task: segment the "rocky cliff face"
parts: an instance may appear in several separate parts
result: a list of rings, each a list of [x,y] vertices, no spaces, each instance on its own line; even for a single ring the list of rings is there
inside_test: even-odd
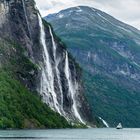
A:
[[[128,25],[97,9],[91,7],[81,6],[67,9],[55,14],[47,16],[46,19],[53,25],[54,29],[59,36],[65,41],[70,51],[76,59],[81,65],[84,71],[84,80],[86,89],[87,97],[96,114],[106,120],[111,126],[115,126],[121,121],[125,127],[140,127],[140,122],[138,119],[140,115],[139,111],[140,99],[140,87],[140,49],[140,31],[131,26]]]
[[[0,0],[0,36],[2,39],[15,44],[19,44],[23,48],[25,57],[29,59],[36,67],[36,69],[27,70],[25,75],[22,69],[18,69],[16,72],[17,79],[21,81],[30,91],[36,91],[42,96],[42,100],[54,110],[63,116],[68,120],[75,122],[79,122],[84,123],[93,122],[91,115],[90,109],[84,97],[81,78],[81,70],[77,63],[74,60],[67,51],[60,39],[55,36],[53,31],[51,27],[47,22],[43,21],[37,9],[33,0]],[[20,67],[21,63],[17,66]],[[22,68],[26,70],[26,67]]]

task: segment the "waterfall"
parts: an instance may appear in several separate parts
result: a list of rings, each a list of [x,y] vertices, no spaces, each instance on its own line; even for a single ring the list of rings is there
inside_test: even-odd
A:
[[[65,65],[65,74],[67,79],[69,92],[71,96],[73,102],[72,106],[72,110],[75,116],[78,120],[84,124],[86,123],[82,120],[82,119],[77,109],[75,96],[76,92],[77,87],[76,89],[76,87],[77,85],[75,80],[74,83],[76,85],[73,85],[72,79],[69,67],[68,53],[66,51]]]
[[[0,2],[0,26],[4,24],[6,19],[6,15],[8,14],[9,10],[8,2],[6,1],[2,2]]]
[[[49,30],[51,37],[52,44],[53,48],[53,54],[55,65],[56,75],[58,83],[58,88],[59,86],[61,100],[60,107],[62,114],[65,115],[65,113],[63,109],[63,94],[61,81],[59,68],[58,67],[59,63],[59,59],[57,60],[56,56],[56,52],[57,46],[55,42],[51,27],[49,25]]]
[[[109,126],[107,122],[103,119],[100,117],[99,118],[106,127],[109,128]]]
[[[40,41],[43,47],[44,55],[43,53],[44,63],[44,67],[42,67],[42,71],[41,84],[40,94],[48,98],[44,98],[45,102],[53,109],[59,113],[61,114],[59,107],[58,101],[57,100],[57,96],[55,92],[54,85],[54,76],[52,66],[50,61],[49,54],[47,48],[45,36],[44,26],[43,25],[42,20],[40,16],[41,15],[38,15],[40,30]]]
[[[53,67],[50,60],[51,60],[47,47],[46,43],[44,27],[40,15],[38,15],[40,28],[40,41],[43,47],[44,54],[43,55],[44,62],[44,66],[42,66],[42,71],[41,82],[40,93],[43,97],[44,102],[48,104],[49,106],[60,114],[64,116],[69,120],[68,115],[67,117],[66,113],[63,108],[63,93],[61,80],[59,68],[60,59],[57,55],[57,45],[55,42],[51,27],[49,25],[49,32],[51,36],[52,48],[54,64]],[[67,80],[68,86],[68,92],[73,103],[72,106],[71,111],[74,117],[80,122],[85,124],[80,115],[77,108],[75,96],[76,92],[78,88],[78,84],[75,79],[73,82],[71,75],[71,73],[69,67],[68,53],[66,51],[65,61],[65,65],[64,70],[65,76]],[[55,91],[54,86],[54,82],[58,87],[58,91]],[[57,95],[59,92],[60,101],[58,101],[58,97]],[[57,82],[54,81],[55,77],[57,80]]]
[[[31,33],[29,24],[28,20],[27,13],[24,0],[22,0],[23,8],[25,15],[25,17],[26,21],[29,34],[29,35],[31,39]]]

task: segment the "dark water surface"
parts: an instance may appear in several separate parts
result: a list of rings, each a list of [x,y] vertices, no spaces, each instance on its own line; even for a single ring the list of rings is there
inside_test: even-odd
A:
[[[12,130],[0,131],[0,140],[19,140],[17,139],[24,140],[34,140],[32,139],[39,140],[140,140],[140,129],[125,129],[119,130],[111,128],[105,128],[103,129],[64,129],[56,130],[58,129],[46,130]]]

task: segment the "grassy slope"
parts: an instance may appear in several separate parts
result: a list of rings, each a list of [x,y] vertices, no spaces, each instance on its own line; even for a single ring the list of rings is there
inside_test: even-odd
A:
[[[86,70],[87,66],[85,63],[81,62],[82,63],[82,67],[84,71],[84,78],[86,90],[86,93],[88,100],[92,107],[94,113],[98,116],[100,116],[104,118],[107,122],[111,124],[111,126],[115,126],[120,122],[122,122],[124,126],[129,127],[139,127],[140,125],[139,118],[140,114],[138,110],[140,110],[139,103],[140,98],[138,90],[134,91],[126,88],[126,86],[122,84],[121,86],[117,83],[116,79],[110,79],[110,78],[106,76],[101,74],[99,75],[91,75],[87,69]],[[98,53],[101,49],[103,53],[104,52],[103,56],[105,55],[110,57],[111,59],[115,60],[114,62],[118,64],[125,63],[131,64],[134,67],[138,69],[139,68],[130,61],[130,60],[125,58],[121,56],[116,52],[108,47],[108,45],[103,44],[99,41],[101,37],[92,38],[90,41],[90,39],[85,37],[82,41],[79,36],[75,39],[73,36],[69,36],[70,39],[61,36],[65,41],[68,47],[74,52],[75,48],[77,51],[77,48],[82,51],[82,50],[86,50],[86,51],[91,49]],[[137,44],[130,40],[126,38],[127,39],[114,39],[110,37],[106,38],[101,38],[106,42],[110,42],[118,40],[123,44],[127,45],[129,50],[134,54],[137,61],[139,60],[140,47]],[[101,70],[103,74],[104,70],[103,67],[96,66],[93,62],[91,67],[95,67],[97,70]],[[81,58],[78,58],[79,63]]]
[[[88,100],[90,103],[96,114],[96,115],[101,116],[106,119],[106,121],[110,123],[112,126],[116,126],[119,122],[117,121],[123,122],[124,126],[131,127],[133,126],[138,127],[140,125],[138,116],[140,116],[140,112],[138,110],[140,109],[139,104],[139,102],[140,96],[138,92],[134,92],[133,90],[129,90],[123,87],[123,85],[121,86],[112,79],[111,79],[100,74],[101,75],[92,75],[87,72],[85,72],[84,78],[87,96]]]
[[[57,18],[58,14],[53,20],[50,20],[56,32],[64,41],[68,47],[71,52],[75,55],[77,59],[80,63],[84,71],[84,80],[86,89],[86,93],[88,100],[90,103],[94,112],[99,116],[100,116],[113,126],[117,126],[118,122],[122,121],[124,126],[129,127],[140,127],[139,115],[140,116],[139,110],[140,110],[139,103],[140,105],[140,92],[138,89],[138,84],[131,86],[133,79],[125,79],[125,80],[121,77],[115,77],[111,79],[112,75],[107,76],[105,69],[107,67],[111,68],[109,64],[117,63],[119,65],[124,63],[130,64],[137,69],[139,69],[139,67],[135,65],[128,59],[121,56],[117,52],[110,48],[110,45],[106,44],[113,42],[118,42],[119,45],[123,45],[127,46],[125,51],[130,51],[133,55],[135,60],[139,64],[140,45],[136,44],[133,39],[139,38],[139,34],[131,27],[124,24],[123,28],[117,28],[118,21],[117,21],[106,15],[103,15],[114,24],[111,24],[107,21],[102,22],[103,19],[101,18],[95,13],[92,14],[93,11],[87,11],[85,10],[82,14],[78,14],[81,12],[74,12],[69,16],[64,16],[61,18]],[[78,56],[78,51],[85,52],[91,51],[100,54],[99,58],[103,59],[105,56],[105,61],[104,66],[96,64],[90,61],[90,66],[84,59],[84,55]],[[92,69],[98,71],[92,74],[88,69],[92,67]],[[127,29],[131,28],[130,33]],[[73,25],[67,27],[65,25]],[[131,90],[135,87],[135,91]],[[126,26],[126,30],[124,30],[125,25]],[[107,42],[103,43],[102,41]]]
[[[0,128],[48,128],[57,128],[70,127],[65,119],[58,114],[54,112],[48,107],[43,103],[41,101],[40,97],[34,94],[29,92],[23,85],[7,72],[1,70],[0,73]]]
[[[25,57],[23,49],[19,46],[15,44],[11,43],[7,43],[7,41],[1,40],[0,41],[0,54],[1,52],[0,59],[0,127],[1,129],[12,128],[60,128],[71,127],[63,117],[53,111],[45,104],[41,101],[41,99],[37,93],[31,93],[17,78],[22,76],[22,77],[27,79],[31,81],[34,80],[33,75],[29,72],[32,71],[36,71],[37,66],[30,62],[30,60]]]
[[[140,114],[138,110],[140,110],[139,104],[140,96],[138,89],[134,91],[129,88],[127,88],[120,77],[120,83],[115,78],[111,78],[105,74],[103,69],[99,67],[92,63],[92,67],[94,67],[99,70],[103,71],[102,73],[96,74],[91,74],[85,69],[86,65],[84,63],[84,78],[86,90],[86,93],[88,100],[92,107],[96,115],[103,117],[108,123],[115,127],[119,122],[122,122],[125,127],[139,127],[140,123],[138,117]],[[131,60],[130,62],[129,59],[124,58],[114,51],[106,46],[100,44],[95,41],[94,47],[95,45],[94,49],[97,53],[99,47],[104,53],[104,55],[111,56],[112,59],[115,60],[114,63],[120,64],[125,62],[129,64],[131,64]],[[140,49],[136,47],[134,43],[131,51],[135,53],[135,54],[140,51]],[[131,42],[128,42],[128,46],[132,45]],[[128,83],[132,80],[130,79],[129,79]],[[132,66],[136,67],[135,65]],[[97,46],[97,51],[96,49]],[[126,82],[125,80],[124,83]]]

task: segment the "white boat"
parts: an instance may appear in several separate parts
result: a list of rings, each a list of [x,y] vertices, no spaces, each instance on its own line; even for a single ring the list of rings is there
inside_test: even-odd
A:
[[[120,122],[116,128],[117,129],[123,129],[122,124]]]

